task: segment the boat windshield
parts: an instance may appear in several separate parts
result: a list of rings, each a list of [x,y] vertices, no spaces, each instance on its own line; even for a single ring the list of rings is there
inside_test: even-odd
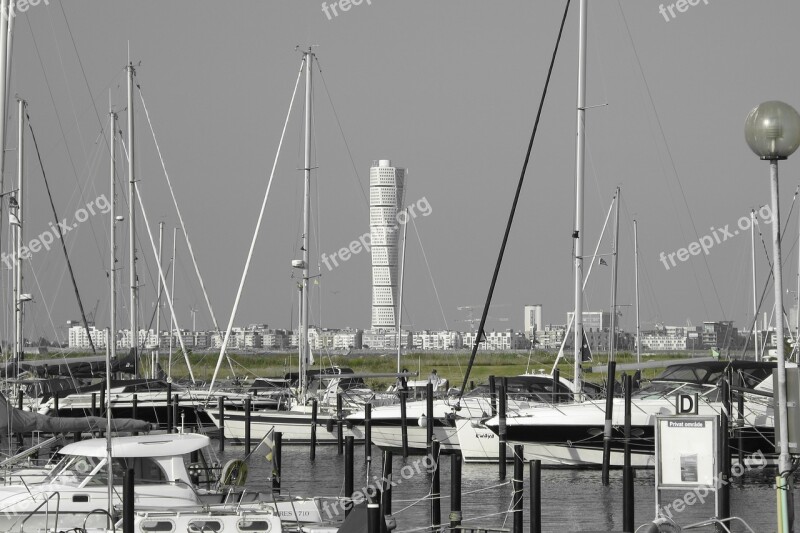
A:
[[[101,463],[106,463],[104,458],[77,456],[67,456],[54,467],[49,475],[45,479],[44,483],[49,483],[70,486],[81,486],[92,474]]]
[[[716,397],[718,393],[718,388],[712,385],[703,385],[694,383],[664,382],[653,382],[648,386],[633,393],[632,397],[638,399],[660,399],[670,397],[679,394],[692,394],[696,393],[704,397],[709,401],[716,401]]]
[[[554,395],[553,386],[553,380],[548,377],[513,377],[507,379],[508,387],[508,396],[515,400],[542,403],[562,402],[571,401],[574,395],[565,385],[559,384],[557,394]],[[485,384],[481,384],[474,389],[466,393],[463,397],[484,398],[490,398],[490,390],[489,386]]]
[[[106,485],[108,481],[105,458],[78,456],[67,456],[54,467],[44,482],[69,486],[83,486]],[[122,485],[124,480],[124,473],[129,469],[133,469],[135,484],[144,484],[168,482],[169,478],[159,463],[151,457],[143,457],[139,458],[113,458],[113,485]]]
[[[674,367],[665,369],[663,373],[658,377],[658,381],[668,381],[675,382],[716,384],[724,375],[724,369],[714,369],[698,366],[691,366],[677,365]]]

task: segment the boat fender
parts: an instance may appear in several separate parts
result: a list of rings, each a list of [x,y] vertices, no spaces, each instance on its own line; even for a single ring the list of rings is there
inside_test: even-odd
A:
[[[352,430],[353,426],[353,424],[350,420],[346,420],[345,423],[345,425],[348,430]]]
[[[233,459],[226,463],[221,472],[221,484],[225,486],[243,486],[247,480],[248,470],[248,466],[243,460],[237,459]]]
[[[327,420],[326,427],[327,432],[332,433],[334,429],[334,425],[335,423],[332,417]]]
[[[418,426],[422,428],[426,428],[427,426],[427,417],[424,413],[419,417],[418,422]]]

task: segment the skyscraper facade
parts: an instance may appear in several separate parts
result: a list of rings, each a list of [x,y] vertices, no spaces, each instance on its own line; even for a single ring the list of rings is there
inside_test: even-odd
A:
[[[406,169],[393,167],[390,160],[381,160],[373,163],[370,172],[370,227],[373,289],[372,294],[372,329],[393,330],[396,326],[396,316],[399,278],[398,259],[399,226],[398,221],[398,214],[402,208],[404,199],[404,186]]]

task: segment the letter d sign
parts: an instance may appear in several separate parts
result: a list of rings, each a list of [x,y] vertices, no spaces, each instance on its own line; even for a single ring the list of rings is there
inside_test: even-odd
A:
[[[681,394],[676,397],[676,415],[692,414],[697,415],[699,406],[698,394],[689,395],[687,394]]]

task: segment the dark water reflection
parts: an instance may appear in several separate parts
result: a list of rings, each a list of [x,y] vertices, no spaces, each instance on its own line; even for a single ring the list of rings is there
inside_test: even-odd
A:
[[[591,470],[542,470],[542,517],[543,531],[553,532],[606,531],[622,531],[622,471],[612,471],[610,487],[602,487],[600,471]],[[282,493],[297,496],[342,496],[344,487],[344,458],[337,455],[336,446],[319,446],[315,462],[310,462],[308,446],[284,446],[283,451]],[[512,493],[510,484],[499,481],[497,465],[463,464],[462,503],[464,525],[512,528],[512,518],[505,512],[511,507]],[[396,533],[407,532],[430,524],[430,501],[421,501],[429,491],[431,479],[424,471],[418,475],[411,465],[422,458],[412,456],[406,463],[395,455],[393,462],[394,478],[399,484],[393,490],[393,507],[398,525]],[[732,484],[731,505],[732,515],[744,518],[756,533],[776,531],[775,518],[774,470],[756,470],[744,476],[744,482]],[[654,471],[638,471],[635,483],[635,522],[637,526],[647,523],[655,517],[654,488]],[[681,526],[704,521],[715,514],[713,499],[702,504],[698,503],[673,516]],[[260,451],[253,455],[248,485],[262,490],[268,488],[270,467]],[[450,457],[442,456],[441,495],[442,520],[447,521],[450,508]],[[356,491],[368,483],[363,446],[357,446],[355,461]],[[528,531],[529,505],[529,474],[526,466],[524,478],[524,528]],[[380,476],[380,449],[373,447],[374,463],[369,471],[370,476]],[[223,459],[242,456],[242,448],[229,444]],[[663,497],[662,505],[683,496],[684,492],[670,492]],[[513,466],[509,463],[507,481],[512,479]],[[741,527],[735,527],[733,531],[747,531]],[[699,531],[713,531],[712,527]]]

